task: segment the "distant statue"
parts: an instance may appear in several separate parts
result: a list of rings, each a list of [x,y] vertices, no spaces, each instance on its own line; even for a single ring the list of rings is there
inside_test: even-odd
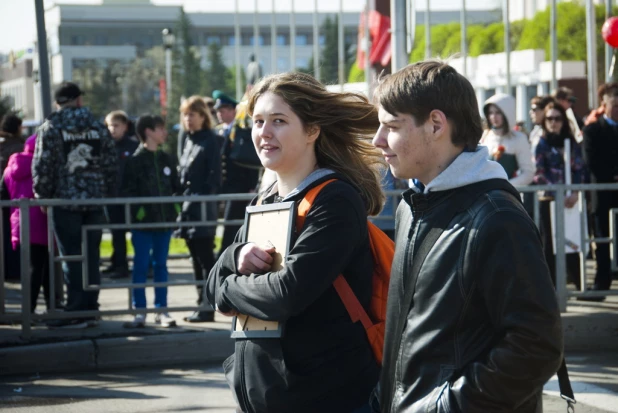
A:
[[[246,74],[246,81],[247,85],[255,85],[258,81],[263,75],[262,67],[259,62],[256,62],[255,56],[253,53],[248,56],[250,61],[247,67]]]

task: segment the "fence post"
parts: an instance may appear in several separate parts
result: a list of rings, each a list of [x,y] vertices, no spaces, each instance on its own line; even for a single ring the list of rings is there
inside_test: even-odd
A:
[[[555,268],[556,274],[556,288],[559,307],[561,312],[566,312],[567,303],[566,274],[565,234],[564,202],[565,198],[564,190],[564,185],[557,185],[558,189],[556,190],[554,215],[555,217],[555,257],[556,263]]]
[[[30,200],[26,198],[19,199],[20,223],[20,247],[21,269],[21,281],[22,303],[21,313],[22,317],[22,339],[29,339],[31,336],[31,292],[30,267],[30,223],[29,208]]]
[[[6,258],[4,255],[4,230],[3,226],[4,214],[4,207],[0,207],[0,315],[5,314],[5,262]]]

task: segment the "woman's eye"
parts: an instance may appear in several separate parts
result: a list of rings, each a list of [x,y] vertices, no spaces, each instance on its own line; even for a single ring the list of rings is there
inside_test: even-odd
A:
[[[255,120],[253,121],[255,125],[259,125],[263,124],[263,120],[259,119],[257,120]]]

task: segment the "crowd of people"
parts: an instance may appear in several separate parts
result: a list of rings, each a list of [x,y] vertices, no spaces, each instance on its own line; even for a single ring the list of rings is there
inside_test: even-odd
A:
[[[618,153],[618,106],[618,83],[607,83],[599,88],[598,95],[601,106],[592,111],[585,121],[573,112],[572,106],[576,99],[571,89],[562,86],[550,96],[534,96],[530,102],[530,119],[534,126],[529,136],[515,128],[515,98],[505,94],[496,94],[485,101],[483,108],[486,120],[486,129],[481,138],[481,144],[487,146],[491,158],[502,165],[511,183],[516,186],[529,185],[544,185],[592,183],[618,183],[618,171],[615,160]],[[591,223],[589,235],[604,239],[609,236],[609,209],[618,207],[618,191],[594,191],[586,195],[592,200],[587,214]],[[546,258],[554,285],[556,281],[555,268],[555,248],[551,220],[551,203],[555,197],[554,191],[544,191],[540,196],[540,229]],[[596,274],[591,290],[609,290],[612,278],[608,243],[598,243],[595,248]],[[579,251],[574,249],[567,254],[567,280],[580,289],[580,266]],[[580,196],[578,191],[565,195],[564,208],[575,208]],[[604,296],[591,297],[579,297],[580,300],[602,301]],[[565,153],[565,147],[571,149],[568,157]],[[531,206],[529,201],[526,208],[532,214]],[[565,168],[565,162],[570,162],[569,168]],[[565,175],[570,170],[570,176]]]
[[[163,118],[152,115],[143,115],[133,123],[124,111],[111,111],[101,123],[82,103],[82,90],[75,83],[65,82],[55,91],[56,109],[34,135],[25,140],[22,136],[21,119],[15,114],[6,115],[2,122],[2,199],[36,198],[74,200],[109,198],[207,195],[256,191],[260,168],[242,166],[228,159],[235,135],[241,128],[250,130],[246,120],[236,116],[237,102],[217,90],[210,99],[192,95],[180,107],[181,128],[178,157],[164,152],[161,147],[167,140],[167,128]],[[157,282],[168,282],[167,258],[172,235],[184,239],[191,256],[195,280],[201,282],[197,287],[197,305],[203,308],[184,318],[189,322],[213,321],[215,311],[206,303],[203,284],[215,261],[215,226],[191,225],[190,222],[213,221],[220,216],[228,220],[243,219],[246,202],[236,201],[222,204],[207,202],[204,217],[200,202],[186,202],[179,204],[131,204],[131,223],[141,225],[130,231],[134,253],[132,270],[127,259],[127,229],[111,229],[112,251],[110,266],[100,270],[100,249],[102,230],[88,230],[87,275],[82,273],[82,263],[72,260],[63,263],[64,278],[56,281],[55,308],[68,312],[98,310],[98,292],[83,286],[100,284],[101,275],[114,279],[131,277],[134,284],[144,284],[149,275]],[[124,204],[103,207],[96,205],[69,205],[55,208],[52,217],[54,247],[61,256],[82,255],[82,226],[94,224],[127,224]],[[35,310],[42,287],[46,306],[50,309],[47,212],[44,208],[30,208],[31,290],[31,311]],[[7,208],[4,214],[5,264],[7,279],[19,278],[20,217],[18,208]],[[138,312],[133,320],[124,324],[129,328],[144,327],[146,320],[146,296],[143,288],[133,288],[133,306]],[[76,317],[49,321],[49,328],[82,328],[98,324],[95,317]],[[155,308],[167,308],[167,287],[155,287]],[[167,311],[155,315],[154,322],[168,328],[177,324]],[[223,249],[233,241],[239,226],[226,226],[223,238]]]
[[[170,238],[183,238],[191,255],[199,310],[184,319],[188,322],[212,321],[216,310],[225,316],[243,315],[286,325],[277,340],[248,335],[236,342],[235,352],[223,365],[239,412],[368,412],[539,411],[542,386],[564,363],[562,329],[555,291],[554,247],[549,210],[556,191],[542,191],[540,235],[515,186],[618,182],[618,83],[604,84],[598,92],[603,105],[588,116],[585,124],[572,112],[573,93],[566,88],[532,99],[530,115],[535,127],[529,136],[516,128],[514,98],[500,93],[484,101],[485,131],[471,83],[443,61],[424,61],[382,78],[375,92],[375,105],[359,94],[331,92],[307,73],[283,73],[259,79],[241,103],[216,90],[212,97],[191,96],[180,105],[181,130],[176,157],[162,150],[168,134],[164,118],[151,114],[141,115],[134,126],[124,112],[113,111],[100,123],[82,103],[82,89],[65,81],[54,94],[57,108],[34,135],[23,141],[18,116],[8,115],[2,122],[2,199],[37,198],[76,201],[126,197],[137,198],[257,192],[252,206],[291,201],[302,205],[313,192],[314,197],[301,220],[297,218],[283,267],[273,267],[277,247],[246,242],[238,225],[225,227],[220,250],[215,254],[215,226],[199,223],[243,218],[247,202],[132,203],[129,209],[134,254],[132,271],[127,262],[126,230],[112,229],[114,254],[103,274],[115,278],[133,277],[132,300],[136,315],[126,328],[143,328],[147,322],[144,284],[151,270],[154,282],[167,283]],[[100,257],[101,230],[87,230],[88,251],[82,251],[82,228],[86,225],[126,224],[125,205],[106,208],[92,203],[55,207],[49,216],[45,208],[30,208],[32,308],[34,312],[41,287],[48,309],[52,301],[69,313],[99,309],[98,290],[84,286],[101,284]],[[385,305],[384,353],[377,359],[362,323],[356,323],[340,294],[341,282],[363,309],[373,305],[375,250],[368,219],[383,212],[395,216],[395,225],[382,227],[394,242],[390,287]],[[593,192],[590,213],[594,237],[609,236],[609,209],[618,207],[618,191]],[[50,297],[48,218],[60,256],[71,258],[63,263],[66,296]],[[597,272],[592,290],[609,290],[612,277],[608,244],[596,245]],[[155,287],[155,323],[168,328],[177,324],[167,311],[167,287]],[[74,317],[48,321],[51,328],[82,328],[97,325],[97,317]],[[20,245],[19,208],[7,212],[11,251]],[[402,189],[402,182],[409,184],[398,206],[385,200],[384,189]],[[570,282],[579,281],[577,254],[568,254],[567,270]],[[565,208],[574,208],[581,196],[576,191],[564,197]],[[260,182],[261,167],[272,175]],[[85,254],[86,266],[72,257]]]

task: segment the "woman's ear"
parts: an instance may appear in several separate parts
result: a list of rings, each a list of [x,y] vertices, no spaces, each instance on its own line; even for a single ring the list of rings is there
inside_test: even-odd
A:
[[[308,143],[314,143],[320,135],[321,129],[318,125],[312,125],[307,128],[307,135],[308,133],[307,139]]]

